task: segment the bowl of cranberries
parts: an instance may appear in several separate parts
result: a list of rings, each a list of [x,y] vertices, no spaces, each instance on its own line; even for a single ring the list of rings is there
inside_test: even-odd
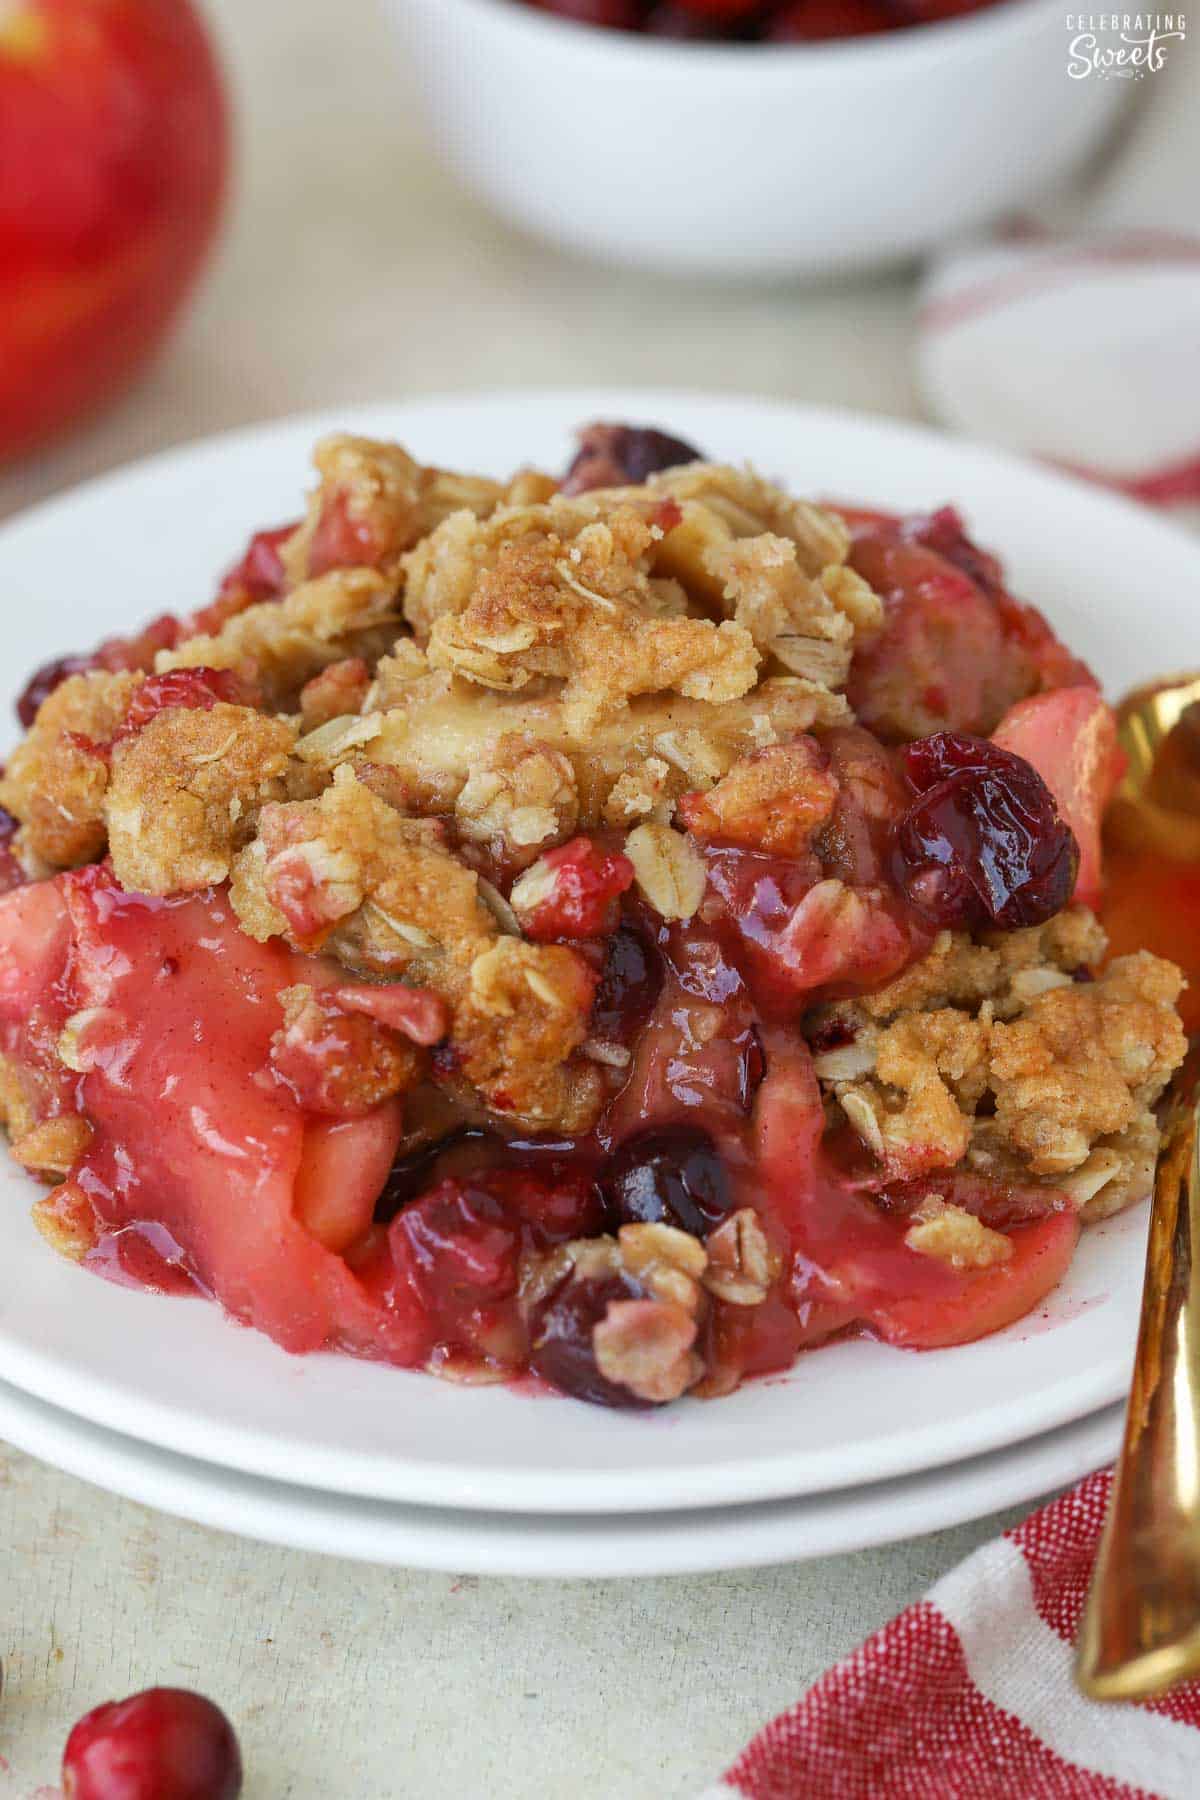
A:
[[[1090,152],[1123,101],[1119,83],[1075,83],[1064,104],[1062,12],[1055,0],[389,0],[433,135],[446,161],[469,187],[514,225],[542,239],[613,264],[722,277],[816,276],[908,258],[1037,197]]]

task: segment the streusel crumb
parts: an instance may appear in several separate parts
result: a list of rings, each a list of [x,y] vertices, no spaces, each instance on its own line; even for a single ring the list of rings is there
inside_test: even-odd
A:
[[[334,568],[359,565],[377,569],[395,584],[402,555],[437,526],[448,514],[465,508],[486,515],[503,498],[504,488],[494,481],[421,466],[398,444],[336,433],[319,442],[313,455],[320,482],[311,497],[306,520],[285,547],[283,560],[294,585]]]
[[[197,890],[226,880],[236,850],[252,836],[261,806],[284,797],[284,779],[296,735],[289,723],[243,706],[220,703],[205,711],[174,707],[157,714],[142,729],[114,745],[103,814],[114,872],[126,890],[160,895]]]
[[[101,855],[105,844],[104,803],[109,781],[108,746],[125,717],[131,695],[143,677],[135,674],[97,671],[69,677],[46,698],[29,733],[12,755],[0,783],[0,804],[24,823],[19,842],[39,862],[51,868],[71,868]]]

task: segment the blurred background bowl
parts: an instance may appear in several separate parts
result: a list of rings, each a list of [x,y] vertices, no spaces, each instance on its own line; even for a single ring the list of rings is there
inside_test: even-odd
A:
[[[554,243],[613,262],[677,273],[740,277],[827,273],[909,257],[1045,193],[1096,146],[1133,84],[1068,79],[1066,17],[1060,0],[1010,0],[964,18],[857,39],[802,45],[676,43],[570,23],[512,0],[387,0],[408,51],[435,140],[460,178],[510,221]]]

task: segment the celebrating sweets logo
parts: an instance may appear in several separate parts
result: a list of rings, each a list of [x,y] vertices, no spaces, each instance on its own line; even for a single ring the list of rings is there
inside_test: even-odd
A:
[[[1125,13],[1067,14],[1067,29],[1072,34],[1068,49],[1067,75],[1076,80],[1097,78],[1139,79],[1164,68],[1170,48],[1186,39],[1186,15],[1182,13],[1160,14]]]

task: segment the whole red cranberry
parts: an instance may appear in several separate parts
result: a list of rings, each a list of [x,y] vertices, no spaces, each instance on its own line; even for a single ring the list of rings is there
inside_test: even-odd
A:
[[[530,1368],[562,1393],[591,1403],[618,1409],[645,1409],[650,1405],[621,1385],[611,1382],[599,1372],[594,1351],[594,1329],[605,1317],[610,1303],[644,1298],[644,1289],[628,1275],[617,1273],[610,1276],[590,1278],[574,1275],[557,1287],[534,1318]]]
[[[604,487],[643,484],[652,473],[702,460],[700,453],[685,441],[654,428],[597,422],[579,432],[579,449],[563,480],[562,491],[568,494],[577,494]]]
[[[684,41],[712,41],[722,35],[719,22],[706,19],[673,0],[664,0],[664,3],[653,6],[647,17],[644,29],[648,35]]]
[[[547,898],[534,908],[525,922],[526,934],[538,942],[560,938],[581,939],[605,936],[617,927],[617,901],[633,884],[635,873],[632,862],[622,854],[606,851],[587,836],[580,836],[544,855],[542,865],[553,877],[553,887]]]
[[[69,677],[86,672],[95,666],[93,657],[89,655],[71,655],[43,664],[33,673],[16,702],[16,710],[19,722],[25,730],[32,727],[40,707],[46,698]]]
[[[679,1123],[644,1129],[623,1142],[600,1169],[599,1184],[612,1211],[622,1224],[664,1224],[703,1238],[733,1210],[734,1202],[725,1166],[710,1135],[698,1127]]]
[[[453,1331],[460,1315],[482,1304],[502,1301],[517,1292],[520,1240],[518,1224],[502,1201],[479,1184],[447,1177],[398,1214],[390,1229],[391,1252],[399,1270],[410,1279],[433,1316],[448,1331]]]
[[[616,29],[637,30],[641,22],[642,5],[639,0],[533,0],[541,9],[581,23]]]
[[[130,700],[124,724],[118,731],[118,738],[136,734],[160,712],[174,708],[208,711],[219,703],[237,703],[244,698],[241,682],[235,671],[198,666],[177,669],[149,676],[134,692]]]
[[[227,1718],[209,1699],[183,1689],[153,1688],[126,1699],[100,1705],[75,1724],[64,1750],[62,1777],[65,1800],[236,1800],[242,1789],[242,1765],[237,1739]]]
[[[901,755],[916,796],[896,829],[894,851],[897,880],[913,906],[935,925],[964,929],[991,927],[1014,929],[1043,923],[1069,903],[1078,872],[1079,846],[1041,775],[1025,759],[986,740],[954,732],[940,732],[906,746]]]
[[[650,1016],[661,989],[663,974],[661,957],[649,938],[632,925],[622,923],[606,943],[604,963],[591,1012],[591,1034],[596,1038],[630,1047]]]

